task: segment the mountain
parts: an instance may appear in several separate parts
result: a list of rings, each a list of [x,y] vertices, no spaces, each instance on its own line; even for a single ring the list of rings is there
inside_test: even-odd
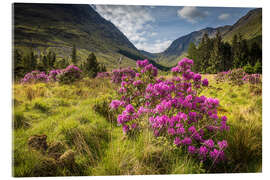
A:
[[[229,31],[224,34],[223,40],[231,42],[233,38],[234,35],[241,34],[243,38],[248,40],[255,39],[262,36],[262,10],[261,8],[257,8],[250,11],[244,16],[238,20],[235,24],[231,26]]]
[[[77,48],[78,55],[81,60],[86,59],[90,52],[94,52],[96,55],[98,60],[111,68],[117,68],[119,58],[123,56],[121,66],[136,65],[134,60],[147,58],[140,53],[140,52],[116,26],[99,15],[90,5],[64,4],[45,4],[23,3],[14,3],[13,7],[14,19],[13,25],[14,35],[14,44],[15,48],[25,49],[28,47],[32,47],[37,54],[45,53],[51,50],[55,51],[58,59],[64,57],[70,59],[72,45],[75,44]]]
[[[179,57],[186,55],[187,50],[190,43],[193,42],[198,45],[204,33],[208,33],[209,37],[213,37],[219,30],[224,40],[230,42],[235,34],[241,34],[243,38],[248,40],[248,43],[255,41],[261,44],[262,36],[262,8],[257,8],[259,9],[254,9],[250,11],[244,16],[237,21],[236,23],[231,26],[230,25],[214,28],[209,27],[201,30],[192,32],[173,41],[171,45],[163,52],[156,55],[155,60],[159,63],[167,66],[171,66],[175,64],[179,59]],[[151,55],[144,51],[144,55],[151,57]]]
[[[215,35],[218,31],[218,29],[223,36],[230,28],[230,26],[222,26],[224,27],[212,28],[208,27],[204,29],[197,31],[195,31],[187,35],[181,37],[173,41],[171,45],[163,52],[161,54],[157,59],[157,62],[165,61],[164,60],[169,62],[180,56],[182,53],[186,52],[188,48],[190,43],[193,42],[197,45],[200,41],[203,35],[203,34],[207,33],[209,36],[210,37],[214,37]]]

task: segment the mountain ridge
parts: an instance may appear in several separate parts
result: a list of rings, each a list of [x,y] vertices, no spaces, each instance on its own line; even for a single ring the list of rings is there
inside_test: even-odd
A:
[[[176,58],[178,58],[187,52],[188,47],[191,42],[195,43],[197,45],[200,41],[204,33],[207,33],[210,38],[214,36],[219,30],[224,40],[230,42],[235,34],[243,32],[243,38],[253,41],[261,42],[262,26],[261,24],[262,10],[261,8],[257,8],[251,10],[245,15],[238,19],[233,25],[229,25],[221,26],[215,28],[209,27],[204,28],[200,30],[191,32],[174,40],[168,48],[162,52],[154,54],[155,56],[155,60],[159,63],[166,65],[173,64]],[[147,52],[144,52],[144,55],[147,55],[151,57],[151,53]],[[252,26],[251,28],[247,28],[247,26],[251,24]],[[245,30],[249,29],[249,31]]]
[[[113,23],[105,19],[94,10],[90,5],[84,4],[51,4],[29,3],[14,3],[13,6],[14,20],[13,24],[14,36],[13,35],[15,48],[24,48],[31,47],[37,51],[37,54],[43,54],[51,50],[56,51],[58,56],[61,57],[70,58],[73,44],[75,44],[78,50],[79,61],[80,60],[86,59],[89,53],[93,51],[96,55],[98,60],[99,61],[112,68],[118,68],[119,65],[118,60],[122,57],[124,57],[120,67],[134,66],[137,59],[142,59],[146,58]],[[159,68],[163,67],[158,65],[154,62]]]

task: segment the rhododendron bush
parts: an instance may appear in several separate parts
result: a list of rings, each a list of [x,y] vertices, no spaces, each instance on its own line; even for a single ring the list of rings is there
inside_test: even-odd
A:
[[[158,73],[158,69],[147,61],[149,60],[137,61],[137,68],[133,70],[129,68],[128,73],[115,73],[113,82],[122,83],[118,90],[119,98],[112,101],[110,105],[111,109],[118,113],[117,124],[123,128],[123,132],[129,136],[134,135],[134,132],[139,132],[145,128],[149,128],[157,138],[161,136],[166,138],[170,141],[172,145],[181,148],[188,153],[202,160],[210,159],[215,163],[224,160],[225,156],[224,152],[228,145],[226,140],[220,139],[220,134],[229,130],[226,116],[218,116],[217,107],[220,105],[218,99],[210,98],[199,95],[202,89],[208,86],[208,79],[202,79],[202,76],[191,71],[193,60],[185,58],[179,62],[177,66],[171,69],[173,77],[169,79],[161,77],[157,77]]]
[[[70,65],[63,69],[59,69],[51,70],[47,75],[45,72],[41,72],[37,70],[31,72],[26,74],[21,80],[22,83],[26,83],[49,82],[53,82],[58,81],[62,83],[71,83],[81,79],[82,76],[81,75],[82,71],[76,66],[74,65]]]
[[[249,74],[245,73],[243,69],[239,68],[237,69],[235,69],[223,72],[220,72],[215,75],[215,79],[217,83],[219,83],[227,81],[232,84],[235,85],[241,85],[245,83],[256,84],[260,84],[262,81],[261,75],[259,74]]]

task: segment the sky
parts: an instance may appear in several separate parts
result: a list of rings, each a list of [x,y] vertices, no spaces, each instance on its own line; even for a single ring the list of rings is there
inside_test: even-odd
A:
[[[240,18],[253,8],[243,8],[221,7],[192,7],[184,6],[186,7],[176,6],[138,6],[116,5],[91,5],[100,15],[111,22],[124,33],[127,38],[135,45],[137,49],[144,50],[148,52],[155,53],[162,52],[167,49],[174,40],[182,36],[207,27],[216,27],[233,24]]]

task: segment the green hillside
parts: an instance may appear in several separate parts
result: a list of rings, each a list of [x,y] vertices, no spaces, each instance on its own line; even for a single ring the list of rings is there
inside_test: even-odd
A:
[[[259,9],[255,9],[248,12],[245,16],[238,20],[224,36],[223,40],[231,42],[233,38],[234,35],[241,34],[243,39],[251,40],[252,39],[261,39],[257,37],[263,36],[262,35],[262,10],[261,8]]]
[[[98,61],[104,63],[109,69],[119,67],[118,60],[123,56],[121,66],[135,66],[135,60],[145,58],[127,38],[125,35],[110,22],[101,17],[90,5],[55,4],[40,4],[18,3],[13,4],[14,10],[14,46],[24,51],[27,48],[32,47],[37,55],[43,54],[51,50],[55,51],[58,59],[64,57],[70,59],[73,44],[75,44],[78,50],[79,61],[86,58],[90,52],[94,52],[96,54]]]

